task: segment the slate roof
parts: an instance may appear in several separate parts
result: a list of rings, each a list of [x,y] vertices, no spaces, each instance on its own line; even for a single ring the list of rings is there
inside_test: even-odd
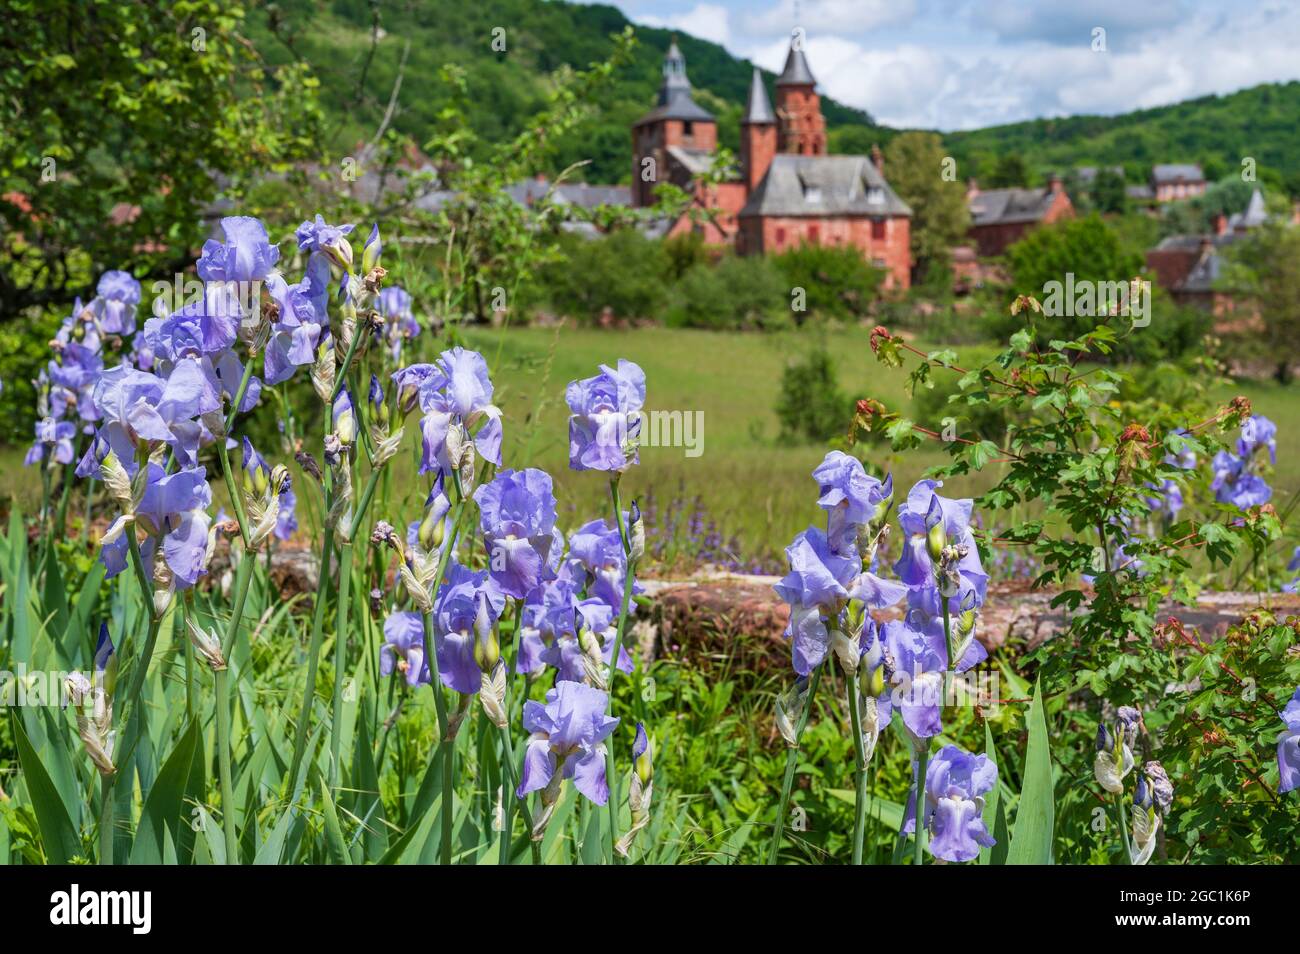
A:
[[[1264,225],[1269,217],[1261,191],[1257,188],[1252,193],[1246,209],[1229,217],[1228,224],[1231,229],[1246,229],[1258,227]]]
[[[631,191],[629,186],[592,184],[577,182],[564,182],[554,187],[553,201],[560,205],[570,205],[585,209],[591,209],[601,205],[631,206]],[[512,185],[505,190],[515,201],[526,204],[540,200],[552,187],[548,180],[526,179]]]
[[[710,151],[674,145],[667,147],[666,151],[694,175],[707,173],[712,167],[716,156]]]
[[[815,80],[812,74],[803,51],[792,42],[782,74],[776,81],[777,86],[792,85],[815,85]]]
[[[1204,175],[1200,166],[1195,164],[1155,164],[1152,170],[1152,180],[1156,183],[1193,182],[1204,181]]]
[[[893,191],[868,157],[841,155],[819,156],[779,154],[774,157],[765,176],[740,212],[739,216],[824,216],[847,215],[880,216],[911,216],[911,209]]]
[[[973,226],[1034,222],[1040,221],[1053,203],[1054,195],[1048,188],[1027,189],[1021,188],[1006,188],[980,191],[968,201]]]
[[[688,121],[714,121],[713,115],[693,101],[691,94],[691,86],[686,73],[685,59],[674,39],[666,55],[663,70],[664,78],[660,88],[656,107],[639,119],[634,125],[638,126],[665,119]]]
[[[741,123],[750,124],[775,124],[776,117],[765,88],[760,70],[755,66],[753,73],[744,117]]]

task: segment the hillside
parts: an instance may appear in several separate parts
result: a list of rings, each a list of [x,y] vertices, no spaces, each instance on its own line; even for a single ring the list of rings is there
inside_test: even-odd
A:
[[[1022,155],[1031,170],[1042,173],[1054,168],[1063,171],[1075,165],[1124,165],[1130,180],[1143,180],[1153,162],[1200,161],[1211,180],[1240,171],[1242,157],[1254,157],[1265,178],[1278,177],[1292,195],[1300,194],[1300,91],[1300,81],[1281,84],[1266,84],[1220,96],[1209,96],[1111,117],[1087,116],[1037,120],[952,134],[944,137],[961,165],[970,165],[985,171],[998,156],[1010,153]]]
[[[422,144],[446,96],[437,71],[447,62],[462,65],[478,108],[471,115],[479,133],[493,141],[515,133],[544,102],[547,76],[564,65],[581,68],[610,56],[612,36],[630,23],[615,7],[529,0],[411,0],[373,4],[363,0],[280,0],[249,12],[250,36],[269,62],[277,64],[297,58],[312,64],[322,83],[322,100],[330,121],[328,146],[344,153],[354,143],[370,137],[383,116],[407,39],[412,42],[393,126]],[[630,175],[630,125],[654,104],[664,54],[675,33],[638,25],[635,60],[621,72],[596,114],[575,134],[555,144],[554,165],[559,169],[578,159],[592,159],[585,178],[598,182],[626,181]],[[717,44],[676,33],[698,101],[718,117],[720,141],[733,147],[754,64],[735,58]],[[867,114],[824,99],[823,108],[830,129],[872,127]],[[504,28],[505,52],[492,50],[493,29]],[[382,33],[371,57],[374,10]]]
[[[611,54],[610,37],[630,23],[615,7],[532,0],[405,0],[377,3],[361,0],[280,0],[253,10],[248,21],[253,41],[272,64],[299,58],[312,64],[321,80],[331,148],[344,155],[353,144],[372,135],[385,110],[406,42],[411,46],[394,127],[423,144],[446,95],[437,70],[447,61],[463,66],[478,107],[470,117],[485,138],[496,141],[514,133],[543,104],[549,74],[564,66],[582,67]],[[1212,180],[1239,170],[1242,156],[1257,159],[1261,180],[1300,193],[1300,82],[1273,84],[1110,117],[1088,116],[1036,120],[945,135],[945,141],[965,174],[987,177],[999,155],[1020,154],[1035,176],[1081,164],[1124,165],[1131,181],[1144,181],[1152,162],[1200,161]],[[663,55],[674,33],[637,25],[638,46],[633,63],[621,71],[596,113],[576,133],[554,143],[554,168],[582,159],[593,160],[583,173],[590,182],[620,182],[630,177],[630,124],[652,105],[659,83]],[[677,33],[698,101],[718,117],[720,142],[733,147],[753,65],[713,43]],[[832,151],[863,153],[875,142],[886,143],[897,131],[876,126],[865,112],[823,99]],[[505,51],[492,50],[493,29],[504,28]],[[381,39],[371,43],[376,21]]]

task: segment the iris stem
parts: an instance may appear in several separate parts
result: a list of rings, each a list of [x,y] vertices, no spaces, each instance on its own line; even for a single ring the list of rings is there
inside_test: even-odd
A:
[[[855,779],[856,783],[852,859],[852,865],[861,865],[862,861],[865,826],[866,798],[866,760],[862,732],[861,701],[856,680],[851,678],[847,680],[855,755]]]
[[[621,607],[610,662],[608,686],[611,715],[613,707],[615,673],[619,672],[618,663],[624,641],[634,578],[635,562],[632,557],[629,530],[624,524],[620,494],[620,474],[610,479],[611,499],[625,559],[625,572]],[[606,773],[609,798],[610,857],[612,864],[619,864],[619,855],[616,849],[618,838],[618,821],[619,789],[613,749],[614,738],[612,734],[606,745]]]
[[[114,787],[115,776],[101,776],[101,804],[99,824],[99,865],[112,865],[113,861]]]
[[[915,785],[914,847],[914,864],[921,866],[924,862],[924,828],[923,823],[926,773],[928,765],[929,738],[917,740],[917,779]]]
[[[235,809],[233,787],[230,705],[228,670],[223,668],[214,672],[215,697],[218,750],[218,765],[222,810],[222,825],[227,865],[239,864],[235,824]]]
[[[788,806],[799,753],[799,743],[809,718],[815,695],[821,679],[822,669],[820,664],[812,673],[809,681],[805,703],[795,730],[795,745],[788,747],[786,763],[777,815],[775,820],[772,840],[769,847],[767,864],[772,865],[776,863],[784,828],[785,817]]]
[[[347,640],[351,595],[351,574],[353,554],[353,545],[349,542],[340,547],[340,565],[338,607],[334,651],[335,664],[333,705],[330,746],[330,781],[336,785],[340,776],[339,766],[342,729],[344,680],[347,662]]]
[[[288,778],[290,787],[294,786],[306,746],[312,700],[315,692],[315,685],[323,636],[323,625],[325,606],[330,585],[330,563],[333,550],[334,528],[327,522],[323,531],[317,589],[314,608],[305,686],[296,729],[294,751]]]

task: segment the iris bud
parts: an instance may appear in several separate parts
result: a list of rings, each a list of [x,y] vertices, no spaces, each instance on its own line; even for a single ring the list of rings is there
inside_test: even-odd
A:
[[[631,503],[629,533],[630,557],[631,561],[638,561],[643,557],[645,550],[645,531],[640,508],[635,500]]]

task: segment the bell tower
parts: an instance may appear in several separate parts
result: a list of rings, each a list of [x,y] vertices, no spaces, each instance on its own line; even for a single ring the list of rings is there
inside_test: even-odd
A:
[[[776,82],[777,114],[779,121],[778,148],[783,153],[818,156],[826,154],[826,130],[814,79],[804,54],[802,34],[796,34],[793,38],[783,71]]]
[[[753,72],[745,115],[741,122],[740,157],[741,170],[747,191],[752,192],[764,178],[777,150],[778,124],[764,85],[760,70],[756,67]]]

